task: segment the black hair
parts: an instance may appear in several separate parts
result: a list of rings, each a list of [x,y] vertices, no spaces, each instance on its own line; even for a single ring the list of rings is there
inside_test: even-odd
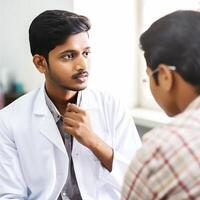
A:
[[[49,52],[57,46],[63,44],[69,36],[75,34],[89,31],[91,27],[90,22],[88,18],[84,16],[76,14],[72,12],[61,10],[47,10],[36,17],[32,22],[29,29],[29,40],[30,44],[31,52],[33,56],[36,54],[43,55],[48,61],[48,56]]]
[[[197,88],[200,93],[200,12],[196,11],[186,10],[179,10],[165,16],[159,19],[152,24],[140,37],[140,44],[141,48],[144,52],[144,56],[146,60],[147,66],[153,70],[157,68],[159,64],[164,64],[169,65],[176,66],[176,70],[184,80]],[[158,82],[157,78],[157,74],[154,74],[154,79]]]

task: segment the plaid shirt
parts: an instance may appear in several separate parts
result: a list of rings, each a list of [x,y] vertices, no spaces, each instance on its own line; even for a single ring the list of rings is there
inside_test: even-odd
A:
[[[154,129],[145,135],[143,139],[143,146],[136,154],[125,177],[124,185],[122,193],[122,200],[173,200],[193,200],[200,199],[200,95],[190,104],[184,112],[176,116],[174,120],[169,124]]]

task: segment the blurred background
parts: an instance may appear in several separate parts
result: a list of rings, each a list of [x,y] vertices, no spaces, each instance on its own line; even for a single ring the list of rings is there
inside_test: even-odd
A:
[[[145,75],[146,65],[142,53],[139,48],[139,37],[141,33],[147,29],[152,22],[166,14],[176,10],[184,9],[199,10],[200,6],[200,0],[170,0],[166,1],[154,0],[103,0],[99,1],[89,0],[11,0],[1,0],[0,3],[0,100],[0,109],[7,105],[20,96],[34,88],[39,87],[43,80],[42,76],[35,68],[33,64],[29,46],[28,31],[31,21],[39,14],[44,11],[50,9],[59,9],[73,11],[85,15],[90,18],[92,24],[92,28],[90,32],[92,51],[92,66],[89,85],[110,92],[119,97],[120,97],[131,113],[137,125],[138,130],[141,136],[147,131],[160,124],[166,123],[170,120],[156,104],[151,95],[148,84],[141,82]]]

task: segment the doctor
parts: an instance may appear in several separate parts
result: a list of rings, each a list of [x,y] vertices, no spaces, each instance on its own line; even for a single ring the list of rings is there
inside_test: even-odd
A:
[[[122,181],[125,172],[134,152],[141,146],[141,142],[132,119],[126,113],[118,100],[109,95],[96,90],[86,89],[89,74],[90,56],[90,49],[88,32],[90,28],[89,20],[85,17],[70,12],[58,10],[50,10],[42,13],[34,19],[30,26],[29,33],[30,46],[34,64],[40,73],[44,74],[45,82],[40,88],[28,93],[0,111],[0,199],[33,200],[64,200],[68,199],[75,200],[119,200]]]

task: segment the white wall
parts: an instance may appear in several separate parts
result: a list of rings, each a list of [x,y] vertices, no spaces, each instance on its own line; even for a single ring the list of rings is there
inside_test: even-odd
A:
[[[1,0],[0,3],[0,48],[0,72],[6,70],[16,74],[18,80],[23,82],[26,91],[28,91],[40,84],[43,79],[42,75],[36,70],[32,62],[32,57],[30,52],[28,36],[28,32],[29,26],[32,20],[40,13],[45,10],[52,9],[58,9],[73,10],[73,0]]]

